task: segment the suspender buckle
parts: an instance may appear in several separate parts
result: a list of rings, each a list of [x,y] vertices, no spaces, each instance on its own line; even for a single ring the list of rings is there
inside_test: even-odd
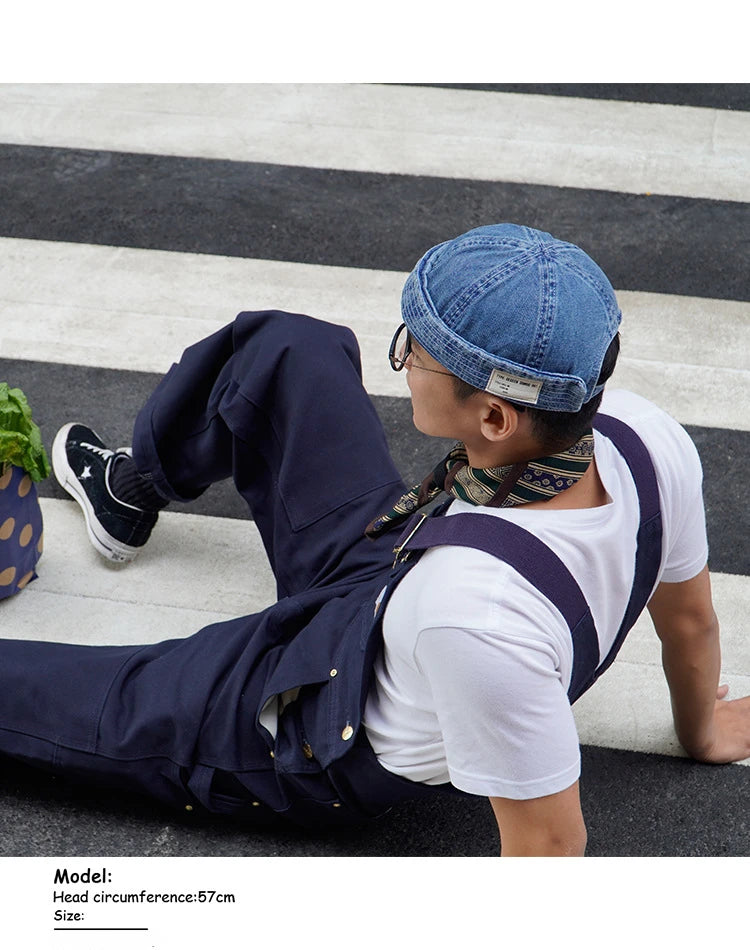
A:
[[[401,555],[403,549],[423,524],[428,515],[423,513],[420,516],[419,520],[405,538],[399,539],[400,543],[393,548],[393,552],[395,555],[393,566],[394,568],[398,562],[404,563],[409,557],[411,552],[408,551]]]

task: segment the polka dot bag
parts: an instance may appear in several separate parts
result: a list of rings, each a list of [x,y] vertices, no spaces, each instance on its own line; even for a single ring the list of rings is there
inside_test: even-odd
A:
[[[0,383],[0,600],[18,592],[37,576],[35,569],[43,548],[43,532],[42,515],[34,482],[46,477],[49,473],[49,465],[37,426],[32,422],[30,409],[23,393],[18,389],[10,389],[6,383]]]

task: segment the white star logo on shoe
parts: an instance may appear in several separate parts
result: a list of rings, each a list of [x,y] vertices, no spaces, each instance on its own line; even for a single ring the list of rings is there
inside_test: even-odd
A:
[[[80,476],[80,480],[91,478],[92,476],[90,466],[86,465],[83,471]]]

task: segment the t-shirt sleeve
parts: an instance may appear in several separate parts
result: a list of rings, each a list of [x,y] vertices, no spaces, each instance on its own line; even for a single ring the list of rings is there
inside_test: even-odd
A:
[[[703,478],[701,462],[696,447],[684,429],[671,420],[671,424],[665,437],[664,451],[659,455],[659,460],[662,490],[662,509],[669,521],[667,531],[661,580],[668,583],[679,583],[692,579],[705,567],[708,557],[708,546],[703,495]]]
[[[642,397],[623,390],[612,390],[604,394],[603,412],[610,413],[635,428],[646,444],[657,472],[664,529],[662,566],[660,580],[669,583],[679,583],[695,577],[706,565],[708,558],[708,547],[703,496],[703,475],[700,457],[694,443],[684,428],[666,412]]]
[[[552,607],[538,603],[537,617],[524,616],[507,604],[503,611],[505,631],[501,633],[453,627],[432,627],[420,633],[414,657],[429,681],[441,727],[450,778],[455,787],[474,794],[521,799],[534,798],[562,791],[579,779],[580,755],[577,733],[570,705],[558,671],[553,642],[537,624],[553,620],[556,627],[563,621]]]

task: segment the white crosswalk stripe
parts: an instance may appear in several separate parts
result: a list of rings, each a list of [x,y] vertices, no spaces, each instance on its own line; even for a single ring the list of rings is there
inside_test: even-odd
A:
[[[313,84],[282,86],[252,85],[33,85],[0,87],[0,141],[273,163],[328,168],[492,180],[745,201],[750,198],[746,169],[750,158],[750,113],[657,104],[398,86]]]
[[[406,396],[404,379],[391,371],[385,358],[387,343],[399,321],[399,301],[405,273],[125,248],[0,238],[0,356],[164,373],[185,347],[229,322],[239,309],[277,308],[306,313],[352,327],[360,340],[365,385],[372,395]],[[623,353],[611,385],[636,391],[658,403],[682,423],[746,430],[750,427],[745,395],[750,389],[750,303],[619,290],[618,297],[623,313]]]

